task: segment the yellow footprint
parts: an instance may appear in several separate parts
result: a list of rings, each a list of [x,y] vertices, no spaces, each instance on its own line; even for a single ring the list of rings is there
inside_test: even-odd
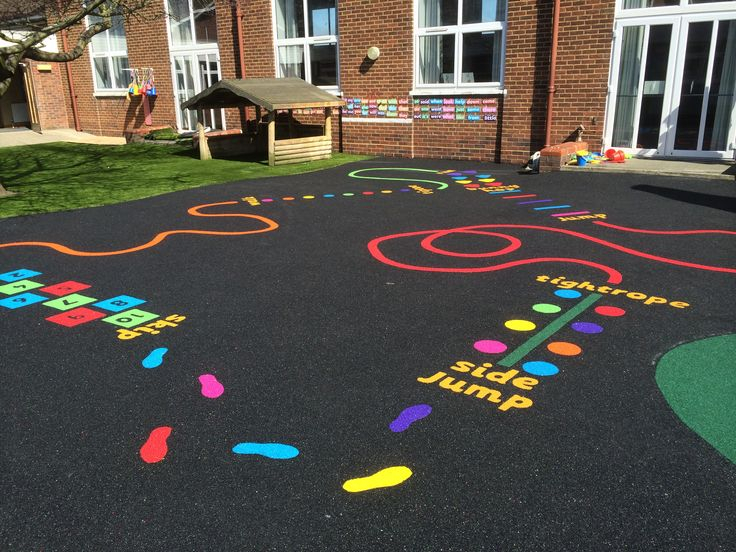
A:
[[[348,480],[343,485],[343,489],[348,492],[354,493],[379,488],[395,486],[400,484],[412,476],[412,472],[407,466],[393,466],[382,470],[370,476]]]

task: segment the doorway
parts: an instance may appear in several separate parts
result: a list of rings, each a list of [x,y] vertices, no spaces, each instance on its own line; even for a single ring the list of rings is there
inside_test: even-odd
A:
[[[197,117],[196,112],[181,108],[181,104],[220,80],[220,66],[217,52],[203,53],[186,52],[185,53],[178,52],[172,55],[174,74],[175,95],[177,104],[177,123],[181,131],[196,131]],[[214,130],[225,129],[224,114],[222,109],[204,110],[204,119],[203,123],[205,127]]]
[[[633,18],[617,22],[607,110],[609,114],[604,141],[608,146],[644,157],[688,157],[721,159],[732,158],[736,142],[736,14],[732,11],[724,13]]]

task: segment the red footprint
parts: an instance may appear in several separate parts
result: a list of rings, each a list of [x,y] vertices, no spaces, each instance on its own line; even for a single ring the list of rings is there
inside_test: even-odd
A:
[[[147,440],[140,450],[140,455],[144,462],[149,463],[157,463],[164,459],[168,451],[167,440],[171,433],[173,428],[168,426],[161,426],[152,430]]]

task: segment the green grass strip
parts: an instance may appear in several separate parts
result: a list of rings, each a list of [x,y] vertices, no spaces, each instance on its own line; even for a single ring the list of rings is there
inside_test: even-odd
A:
[[[520,346],[499,361],[498,365],[506,367],[510,367],[520,360],[547,339],[601,298],[601,294],[594,293],[589,295],[570,309],[554,320]]]
[[[395,178],[378,177],[370,176],[358,176],[358,173],[369,171],[408,171],[427,172],[436,174],[438,171],[425,169],[411,168],[369,168],[365,169],[360,169],[349,173],[349,176],[354,178],[396,181],[420,182],[438,185],[438,190],[446,189],[449,185],[447,183],[436,181],[415,179]]]

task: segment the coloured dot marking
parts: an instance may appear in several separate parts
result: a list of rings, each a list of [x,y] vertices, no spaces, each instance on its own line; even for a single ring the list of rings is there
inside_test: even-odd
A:
[[[573,330],[582,333],[590,334],[594,334],[601,333],[604,329],[599,325],[594,323],[584,322],[574,322],[571,326]]]
[[[353,193],[348,192],[341,194],[346,197],[350,197],[356,195]]]
[[[562,307],[552,304],[544,303],[541,303],[533,305],[532,309],[537,312],[548,314],[560,312]]]
[[[334,198],[335,196],[335,194],[324,194],[323,197],[326,198]]]
[[[551,352],[563,356],[576,356],[580,354],[583,350],[577,345],[572,343],[566,342],[552,342],[547,345],[547,349]]]
[[[480,187],[480,185],[478,184],[468,184],[464,186],[466,187],[464,188],[469,189],[475,189]]]
[[[382,190],[381,193],[384,194],[391,194],[392,192],[392,190]]]
[[[562,298],[571,299],[580,297],[581,293],[575,290],[558,289],[554,293],[555,295]]]
[[[603,316],[618,317],[624,315],[626,311],[621,308],[610,306],[599,306],[594,309],[596,313]]]
[[[400,192],[409,192],[412,190],[409,188],[404,188],[400,189]]]
[[[168,446],[167,441],[172,431],[172,427],[168,426],[161,426],[152,430],[148,438],[138,452],[145,463],[156,463],[162,461],[166,456],[168,452]]]
[[[303,199],[315,199],[315,196],[311,195],[307,195],[303,196]]]
[[[495,340],[479,340],[474,343],[474,348],[481,352],[490,354],[501,353],[507,350],[507,345],[502,342]]]
[[[462,174],[458,172],[451,172],[447,174],[450,176],[461,176],[462,178]]]
[[[282,200],[287,201],[291,201],[295,199],[294,197],[288,196],[287,197],[283,197]]]
[[[273,202],[274,200],[271,198],[265,198],[260,201],[263,203]]]
[[[481,179],[486,179],[490,178],[491,175],[487,174],[480,174],[476,175],[476,178]]]
[[[556,374],[560,371],[557,366],[551,363],[543,361],[530,361],[522,364],[523,371],[536,376],[551,376]]]
[[[201,394],[206,397],[212,399],[220,397],[224,392],[224,387],[213,374],[203,374],[197,378],[201,385]]]
[[[491,183],[495,181],[495,179],[491,178],[479,178],[479,181],[485,183]]]
[[[505,322],[504,325],[509,329],[516,331],[531,331],[536,328],[536,324],[530,321],[517,319],[513,319]]]
[[[464,171],[461,172],[468,175],[473,175],[477,173],[477,171],[475,170],[466,170]]]
[[[408,479],[412,475],[412,471],[406,466],[393,466],[379,471],[371,476],[347,480],[343,485],[344,490],[351,493],[367,491],[372,489],[388,487],[399,485]]]
[[[458,180],[455,182],[462,184],[467,184],[472,183],[472,180]]]
[[[464,176],[452,176],[453,180],[463,180],[467,178]]]
[[[374,192],[372,191],[365,191],[361,193],[364,195],[374,195]]]

